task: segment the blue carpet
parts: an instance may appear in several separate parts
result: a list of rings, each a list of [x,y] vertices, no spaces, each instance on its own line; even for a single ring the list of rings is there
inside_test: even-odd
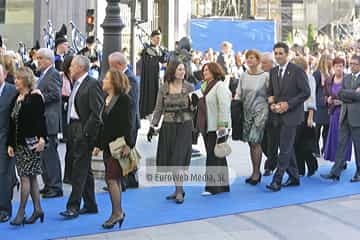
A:
[[[135,190],[128,190],[123,196],[123,206],[126,212],[126,218],[122,229],[131,229],[196,220],[234,214],[280,207],[353,195],[360,193],[360,184],[350,183],[349,180],[354,172],[353,166],[344,172],[339,183],[320,179],[319,174],[328,171],[330,165],[326,165],[318,171],[317,175],[311,178],[303,177],[301,181],[301,186],[296,188],[288,188],[276,193],[269,193],[264,186],[271,181],[271,177],[265,177],[260,185],[255,187],[244,184],[244,177],[238,178],[231,187],[231,192],[213,196],[205,197],[199,196],[204,188],[198,187],[186,187],[186,197],[183,205],[177,205],[170,201],[166,201],[164,197],[174,190],[170,187],[147,188]],[[46,214],[44,224],[25,225],[25,227],[14,227],[7,224],[0,224],[0,239],[5,240],[9,239],[32,240],[61,238],[107,232],[101,228],[101,224],[109,216],[111,209],[108,193],[99,193],[96,198],[101,212],[96,215],[85,215],[73,220],[64,220],[58,213],[64,209],[67,198],[60,199],[42,200],[42,205]],[[31,214],[31,202],[29,202],[28,216]],[[16,211],[17,204],[13,207]],[[118,231],[115,227],[112,231]]]

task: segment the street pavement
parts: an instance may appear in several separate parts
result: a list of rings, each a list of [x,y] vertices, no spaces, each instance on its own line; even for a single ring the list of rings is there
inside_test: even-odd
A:
[[[246,213],[195,221],[151,227],[140,229],[122,231],[71,238],[64,238],[64,240],[181,240],[240,240],[316,240],[359,239],[360,235],[360,195],[353,196],[304,204]],[[229,165],[233,177],[240,176],[248,176],[251,171],[249,155],[249,149],[246,144],[237,142],[231,142],[233,152],[228,160]],[[143,121],[139,135],[137,147],[143,157],[140,165],[144,166],[149,159],[154,159],[156,151],[157,138],[155,137],[151,143],[146,142],[146,132],[148,128],[148,124]],[[96,191],[99,192],[106,183],[102,180],[96,180]],[[63,162],[65,147],[63,144],[58,147]],[[195,147],[204,153],[203,142],[199,140],[199,145]],[[65,194],[68,194],[71,189],[69,185],[65,185]],[[205,158],[198,158],[195,162],[198,164],[203,162]],[[320,165],[325,163],[320,160]]]

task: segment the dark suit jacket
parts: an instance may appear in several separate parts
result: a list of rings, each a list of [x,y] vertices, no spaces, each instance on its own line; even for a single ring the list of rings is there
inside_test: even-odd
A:
[[[38,84],[38,88],[42,93],[44,97],[45,101],[45,112],[47,131],[49,135],[55,135],[61,131],[61,121],[62,117],[61,104],[61,96],[62,80],[58,71],[53,67],[51,67],[42,78]]]
[[[104,101],[100,83],[91,77],[87,76],[82,83],[79,88],[75,97],[75,109],[79,116],[84,131],[85,137],[88,137],[91,142],[94,143],[96,139],[98,130],[101,124],[100,117],[100,112]]]
[[[37,136],[38,138],[43,137],[45,140],[47,135],[45,117],[45,105],[42,96],[38,94],[27,94],[24,99],[19,113],[17,126],[15,120],[10,118],[10,130],[8,136],[8,146],[15,147],[17,144],[26,145],[25,138],[29,138]],[[14,106],[18,95],[12,100],[12,106]]]
[[[277,114],[278,119],[280,120],[280,124],[284,124],[288,126],[296,126],[300,124],[304,119],[304,101],[309,98],[310,94],[310,88],[308,82],[306,73],[299,67],[294,64],[289,63],[284,73],[282,83],[280,88],[280,80],[278,76],[279,68],[278,66],[274,68],[270,71],[270,81],[268,91],[268,96],[274,96],[276,103],[284,101],[288,103],[289,107],[288,111],[282,114]]]
[[[342,123],[345,119],[346,115],[349,122],[350,126],[355,127],[360,127],[360,93],[355,90],[360,87],[360,75],[356,80],[352,80],[352,75],[350,74],[345,76],[342,84],[342,88],[339,92],[338,95],[339,97],[343,102],[341,109],[340,122]]]
[[[130,69],[126,69],[125,73],[129,80],[131,87],[129,94],[129,95],[131,99],[131,110],[132,118],[134,122],[132,131],[132,138],[133,136],[135,143],[137,136],[137,132],[140,127],[140,122],[139,103],[139,83],[138,79]]]
[[[329,113],[328,106],[326,101],[326,97],[329,93],[328,90],[329,90],[327,85],[323,86],[322,87],[321,78],[321,72],[318,70],[313,73],[313,74],[316,84],[316,103],[317,109],[314,113],[314,121],[319,124],[328,124],[329,122]],[[324,81],[328,83],[328,80]]]
[[[0,187],[1,191],[0,198],[0,211],[6,211],[11,216],[11,195],[10,191],[13,183],[12,175],[15,175],[15,169],[10,160],[7,151],[7,141],[9,129],[9,124],[12,102],[13,98],[16,96],[17,92],[13,84],[6,83],[2,93],[0,97]]]
[[[103,123],[100,129],[97,141],[97,147],[100,147],[101,149],[105,149],[108,147],[109,143],[120,137],[124,137],[127,144],[130,148],[134,148],[135,144],[131,135],[131,129],[132,131],[134,121],[132,121],[131,102],[130,97],[126,94],[120,94],[117,100],[114,105],[110,106],[108,110],[108,114],[102,114]]]

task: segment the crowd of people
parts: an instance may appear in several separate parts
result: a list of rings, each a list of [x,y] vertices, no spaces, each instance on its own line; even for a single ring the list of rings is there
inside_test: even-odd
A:
[[[28,62],[23,63],[21,58],[9,51],[0,53],[0,190],[0,222],[7,222],[12,215],[11,201],[14,187],[20,188],[20,205],[10,224],[15,225],[34,224],[37,220],[44,221],[46,211],[41,206],[41,198],[63,197],[63,183],[70,184],[72,189],[64,210],[59,214],[66,219],[76,218],[83,214],[95,214],[99,211],[95,196],[95,185],[91,165],[92,157],[102,151],[105,167],[105,177],[113,211],[101,227],[106,229],[113,228],[117,223],[120,228],[126,216],[121,203],[125,177],[136,173],[136,169],[123,164],[121,159],[130,158],[135,147],[141,119],[150,119],[150,127],[147,136],[148,142],[159,132],[156,159],[156,166],[159,172],[170,172],[175,176],[184,174],[189,168],[192,155],[192,146],[199,133],[203,136],[206,152],[206,175],[222,175],[221,182],[207,181],[202,195],[207,196],[230,191],[227,157],[230,153],[219,154],[217,148],[220,143],[226,143],[231,136],[230,130],[241,127],[239,139],[249,145],[252,174],[244,181],[253,186],[260,184],[262,176],[273,176],[271,183],[266,186],[270,191],[279,191],[284,187],[299,186],[303,175],[313,176],[318,168],[317,156],[335,163],[329,173],[321,175],[324,179],[338,180],[351,157],[353,145],[355,149],[356,171],[350,182],[360,182],[360,59],[359,48],[345,52],[332,49],[325,49],[318,53],[310,53],[308,48],[291,47],[281,42],[275,44],[272,52],[262,53],[255,49],[234,53],[230,42],[223,42],[220,54],[210,49],[204,53],[192,51],[188,37],[178,41],[177,49],[169,54],[161,45],[161,33],[157,30],[151,34],[151,43],[141,53],[139,79],[135,75],[125,53],[117,50],[107,57],[109,67],[102,80],[90,73],[99,67],[96,58],[91,53],[93,39],[89,38],[87,42],[88,46],[76,55],[68,54],[69,45],[67,39],[60,35],[55,39],[55,51],[45,48],[32,48]],[[182,205],[186,199],[182,178],[174,178],[175,191],[165,198]],[[61,163],[58,151],[58,135],[61,131],[66,144],[65,171],[62,179]],[[29,219],[24,215],[28,197],[32,198],[33,212]],[[122,137],[123,141],[118,153],[114,154],[111,145]],[[240,122],[234,121],[235,106],[240,106]],[[37,178],[40,174],[45,185],[40,190]],[[263,172],[261,166],[263,154],[267,157]],[[160,79],[161,67],[166,67],[164,78]],[[289,179],[283,181],[285,172]]]

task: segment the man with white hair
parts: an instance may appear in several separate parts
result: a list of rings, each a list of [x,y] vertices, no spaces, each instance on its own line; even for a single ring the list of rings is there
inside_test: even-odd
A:
[[[128,77],[131,87],[129,94],[131,101],[131,115],[133,120],[131,134],[131,140],[135,146],[138,133],[138,129],[140,128],[140,124],[139,101],[139,82],[134,74],[128,67],[128,62],[127,58],[123,53],[119,52],[115,52],[110,54],[108,58],[109,63],[109,67],[117,69],[121,71]],[[131,172],[128,176],[124,178],[124,182],[125,186],[122,187],[134,188],[138,188],[138,182],[136,178],[136,172]]]
[[[275,127],[277,123],[276,121],[276,116],[269,110],[269,115],[267,123],[265,128],[264,135],[262,143],[262,148],[263,152],[267,158],[264,168],[265,168],[264,176],[270,176],[275,169],[277,164],[278,152],[279,142],[277,141],[278,135]],[[273,53],[269,52],[264,52],[261,57],[261,67],[264,72],[269,72],[275,65]]]
[[[42,177],[45,185],[41,192],[42,196],[45,198],[54,198],[63,196],[61,172],[61,165],[59,155],[57,150],[58,142],[57,135],[61,129],[61,95],[62,81],[59,73],[54,66],[54,54],[50,49],[44,48],[40,48],[37,53],[38,69],[41,73],[37,83],[37,87],[42,93],[45,104],[45,116],[46,120],[48,145],[42,153],[41,158],[43,172]]]
[[[68,136],[66,158],[71,159],[70,181],[72,186],[72,190],[66,206],[66,210],[59,214],[63,216],[67,219],[75,218],[82,214],[94,214],[98,212],[98,209],[95,197],[94,177],[91,168],[91,161],[92,151],[95,146],[99,127],[101,126],[100,113],[104,103],[103,93],[101,89],[100,82],[87,75],[90,68],[90,60],[84,56],[78,55],[71,61],[70,72],[71,78],[73,81],[73,87],[69,99],[67,118],[68,126]],[[83,202],[83,207],[81,208],[81,202]]]

